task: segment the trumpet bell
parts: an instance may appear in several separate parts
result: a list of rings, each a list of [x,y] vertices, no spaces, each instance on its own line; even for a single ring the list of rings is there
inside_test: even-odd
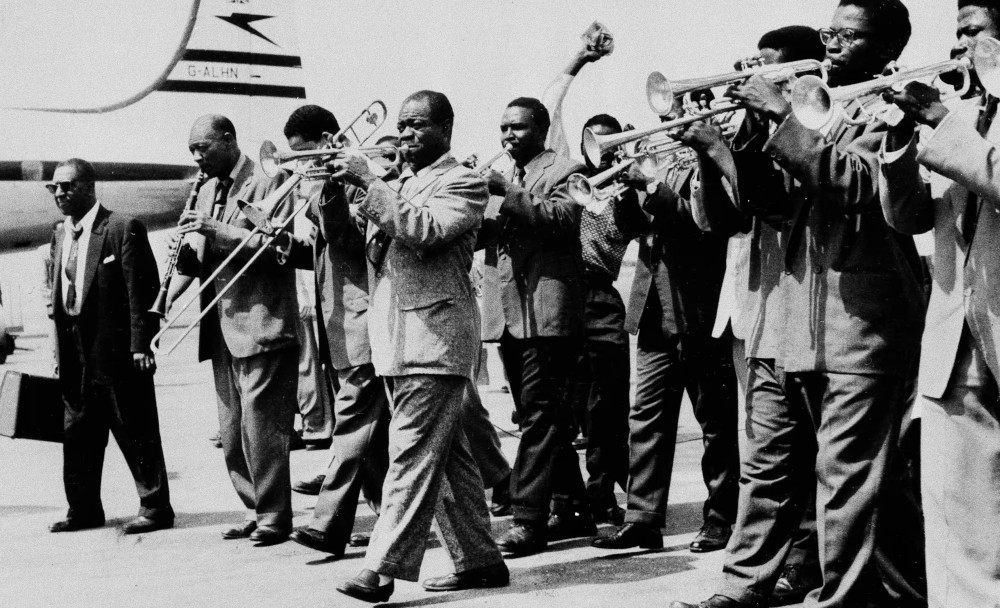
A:
[[[791,102],[792,110],[797,120],[809,129],[818,130],[828,123],[832,119],[834,106],[831,92],[828,86],[821,78],[811,75],[806,75],[797,79],[792,89]]]
[[[662,73],[654,71],[647,78],[646,90],[648,103],[653,112],[661,116],[669,114],[675,109],[677,102],[674,92],[674,88],[670,82]]]
[[[281,163],[279,153],[274,143],[269,140],[265,140],[262,144],[260,149],[259,156],[260,165],[263,172],[270,177],[274,177],[279,171]]]
[[[973,56],[973,65],[979,81],[985,90],[993,96],[1000,96],[1000,41],[994,38],[985,38],[977,41]]]

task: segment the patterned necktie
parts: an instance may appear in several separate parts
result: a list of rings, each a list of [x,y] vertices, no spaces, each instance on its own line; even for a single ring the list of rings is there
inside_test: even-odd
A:
[[[227,177],[218,181],[216,191],[213,207],[213,220],[221,221],[227,204],[228,194],[232,184],[232,179]]]
[[[69,252],[65,271],[68,282],[67,292],[65,304],[66,312],[71,315],[75,316],[79,314],[77,303],[76,283],[77,275],[79,240],[84,228],[80,225],[70,226],[72,237],[72,241]]]
[[[524,187],[525,183],[525,175],[526,173],[524,167],[516,166],[514,174],[514,184],[520,187]]]
[[[980,209],[980,198],[974,193],[969,191],[966,206],[962,219],[962,235],[967,245],[971,245],[978,222],[978,218]],[[988,132],[998,107],[998,98],[989,96],[985,103],[977,124],[977,130],[984,138]]]

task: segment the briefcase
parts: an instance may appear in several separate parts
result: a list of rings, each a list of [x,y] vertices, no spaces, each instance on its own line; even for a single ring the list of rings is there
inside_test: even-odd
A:
[[[36,376],[13,371],[7,371],[0,386],[0,435],[13,438],[29,439],[62,443],[64,430],[64,404],[58,379]]]

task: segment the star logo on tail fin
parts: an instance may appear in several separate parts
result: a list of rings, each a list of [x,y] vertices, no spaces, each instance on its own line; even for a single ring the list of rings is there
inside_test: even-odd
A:
[[[276,46],[280,46],[256,29],[250,24],[256,21],[273,18],[274,16],[235,12],[228,16],[218,16],[216,17],[231,24]]]

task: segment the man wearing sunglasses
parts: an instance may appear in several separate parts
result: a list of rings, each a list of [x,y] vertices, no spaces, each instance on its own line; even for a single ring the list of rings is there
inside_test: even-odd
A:
[[[143,225],[133,218],[107,210],[96,200],[94,168],[86,161],[74,158],[59,164],[47,189],[53,193],[56,205],[67,218],[55,236],[52,307],[56,330],[59,379],[65,404],[64,481],[69,508],[66,518],[49,526],[51,532],[66,532],[104,526],[105,518],[100,493],[104,455],[109,431],[113,434],[133,475],[140,498],[140,515],[123,525],[124,534],[138,534],[172,527],[174,519],[159,431],[153,376],[155,361],[148,347],[157,330],[157,320],[149,311],[158,290],[157,266]]]
[[[761,119],[759,130],[740,153],[757,171],[740,170],[742,200],[752,214],[775,221],[781,227],[780,290],[784,308],[776,334],[781,336],[775,359],[775,377],[784,392],[790,411],[806,415],[816,439],[816,506],[823,585],[806,596],[806,607],[924,606],[919,516],[914,502],[907,501],[896,452],[902,413],[909,393],[922,324],[923,302],[919,261],[912,239],[894,232],[884,221],[878,195],[878,151],[885,129],[884,123],[853,125],[847,121],[861,115],[855,102],[821,130],[809,130],[799,121],[777,85],[757,75],[729,93]],[[900,54],[910,35],[908,11],[898,0],[840,0],[829,28],[819,33],[826,45],[830,86],[852,85],[877,75]],[[765,598],[715,596],[699,605],[713,608],[762,605]],[[748,186],[760,187],[756,197],[749,196]],[[767,127],[769,121],[778,126],[772,133]],[[677,602],[673,608],[690,606]]]

